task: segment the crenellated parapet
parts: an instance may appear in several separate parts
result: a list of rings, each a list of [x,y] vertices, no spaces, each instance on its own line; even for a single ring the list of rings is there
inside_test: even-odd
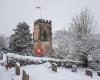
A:
[[[51,20],[49,20],[39,19],[35,21],[34,24],[35,25],[39,23],[43,23],[50,24],[52,23]]]

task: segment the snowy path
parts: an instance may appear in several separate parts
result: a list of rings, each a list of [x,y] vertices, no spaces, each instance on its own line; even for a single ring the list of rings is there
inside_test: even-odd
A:
[[[92,76],[94,77],[92,78],[88,76],[84,75],[84,69],[79,69],[77,73],[71,72],[71,70],[69,69],[62,68],[58,68],[57,74],[56,72],[52,72],[51,70],[52,69],[47,67],[50,67],[50,64],[46,63],[45,64],[37,65],[30,65],[21,67],[21,71],[24,70],[25,70],[29,75],[30,80],[100,80],[100,77],[97,76],[96,73]],[[12,78],[15,80],[23,80],[21,79],[22,75],[19,76],[17,76],[16,77],[14,68],[12,68],[7,71],[4,69],[6,68],[0,67],[0,80],[12,80]],[[20,73],[22,74],[22,72]]]

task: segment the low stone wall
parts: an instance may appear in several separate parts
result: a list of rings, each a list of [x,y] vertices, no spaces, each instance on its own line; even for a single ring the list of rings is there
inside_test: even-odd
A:
[[[40,64],[42,63],[37,61],[36,63],[36,61],[32,61],[28,59],[23,60],[23,59],[11,58],[9,58],[9,64],[11,67],[15,67],[16,62],[19,62],[20,64],[20,66],[22,66],[34,64]]]
[[[81,66],[83,64],[78,62],[65,61],[61,60],[62,61],[52,60],[43,60],[39,61],[41,60],[37,60],[25,59],[21,59],[9,57],[9,66],[11,67],[15,67],[17,61],[18,62],[20,63],[20,66],[30,65],[33,64],[37,65],[38,64],[42,64],[46,62],[55,63],[56,63],[58,67],[59,67],[72,68],[70,67],[74,64],[78,66]]]
[[[11,67],[15,67],[17,61],[20,65],[21,66],[22,66],[34,64],[36,65],[37,64],[42,64],[46,62],[55,63],[56,63],[58,67],[62,67],[71,68],[72,65],[74,64],[78,66],[82,66],[82,62],[78,61],[68,60],[64,60],[51,58],[43,57],[38,57],[28,56],[24,56],[12,53],[9,53],[4,56],[6,57],[3,57],[3,61],[0,62],[5,66],[6,63],[7,65],[7,66]]]

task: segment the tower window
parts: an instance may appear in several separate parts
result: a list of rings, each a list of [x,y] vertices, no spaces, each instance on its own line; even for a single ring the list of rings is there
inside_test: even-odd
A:
[[[47,31],[45,30],[43,30],[43,32],[41,36],[41,40],[44,41],[48,40],[47,39]]]
[[[44,35],[44,39],[46,42],[47,38],[47,33],[45,29],[43,35]]]

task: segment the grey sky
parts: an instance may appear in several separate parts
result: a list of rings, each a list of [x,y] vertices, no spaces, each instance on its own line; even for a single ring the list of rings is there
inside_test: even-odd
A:
[[[39,10],[36,9],[36,5],[37,6],[41,3],[42,13],[42,18],[47,19],[51,19],[53,24],[52,23],[53,29],[53,31],[59,30],[65,27],[67,29],[72,18],[74,16],[77,14],[79,14],[81,9],[85,9],[87,7],[90,9],[92,14],[94,14],[96,20],[98,24],[99,27],[100,25],[100,0],[5,0],[0,0],[0,33],[5,34],[3,35],[7,36],[11,35],[13,31],[11,30],[14,29],[15,29],[17,24],[20,22],[24,22],[23,21],[27,22],[27,24],[31,26],[31,32],[33,29],[33,24],[34,20],[36,20],[39,16]],[[39,1],[40,1],[40,3],[38,2]],[[99,29],[98,31],[100,31]]]

